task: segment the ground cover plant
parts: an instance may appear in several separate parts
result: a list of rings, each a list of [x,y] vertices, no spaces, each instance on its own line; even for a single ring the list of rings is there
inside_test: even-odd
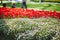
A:
[[[40,18],[36,19],[22,18],[17,18],[15,19],[0,19],[0,40],[60,40],[60,19],[50,18]]]

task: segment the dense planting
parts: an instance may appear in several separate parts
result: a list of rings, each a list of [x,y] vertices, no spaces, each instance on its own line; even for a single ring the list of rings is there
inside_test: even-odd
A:
[[[2,7],[1,9],[0,7],[0,19],[1,17],[0,22],[0,40],[60,40],[60,18],[59,20],[60,16],[60,12],[55,11],[51,11],[37,10],[30,9],[16,8],[6,8]],[[17,18],[15,19],[9,19],[10,18]],[[29,18],[33,18],[34,19],[29,19]],[[8,19],[6,19],[7,17]],[[53,18],[52,19],[52,17],[53,17]],[[5,19],[4,20],[4,18],[5,18]],[[36,18],[36,19],[35,20],[35,18]],[[56,20],[56,18],[57,18],[57,19]]]
[[[0,40],[60,40],[60,19],[50,18],[45,18],[33,19],[23,18],[19,18],[17,19],[0,19]]]
[[[34,18],[45,17],[49,17],[60,18],[60,12],[54,11],[50,11],[38,10],[29,9],[17,8],[6,8],[2,7],[1,9],[0,7],[0,18],[24,18],[25,17],[30,18]]]

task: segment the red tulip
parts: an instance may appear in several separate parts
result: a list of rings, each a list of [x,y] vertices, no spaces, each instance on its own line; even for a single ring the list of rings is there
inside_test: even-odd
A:
[[[60,12],[57,12],[56,10],[52,12],[53,11],[49,11],[39,10],[28,9],[18,8],[10,8],[0,7],[0,18],[6,17],[7,18],[12,18],[10,17],[15,18],[20,17],[24,18],[25,17],[32,18],[34,18],[45,17],[43,18],[47,17],[51,17],[60,18]]]

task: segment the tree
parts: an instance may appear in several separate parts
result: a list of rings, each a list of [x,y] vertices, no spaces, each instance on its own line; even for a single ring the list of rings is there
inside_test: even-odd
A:
[[[1,0],[1,5],[2,3],[2,1],[4,0]]]

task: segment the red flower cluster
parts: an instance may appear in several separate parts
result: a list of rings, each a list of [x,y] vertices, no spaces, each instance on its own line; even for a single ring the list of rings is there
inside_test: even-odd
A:
[[[25,18],[23,17],[34,18],[45,17],[49,17],[60,18],[60,12],[54,11],[47,11],[41,10],[43,11],[39,10],[28,9],[18,8],[7,8],[1,7],[0,10],[0,18],[19,18],[17,17]]]

